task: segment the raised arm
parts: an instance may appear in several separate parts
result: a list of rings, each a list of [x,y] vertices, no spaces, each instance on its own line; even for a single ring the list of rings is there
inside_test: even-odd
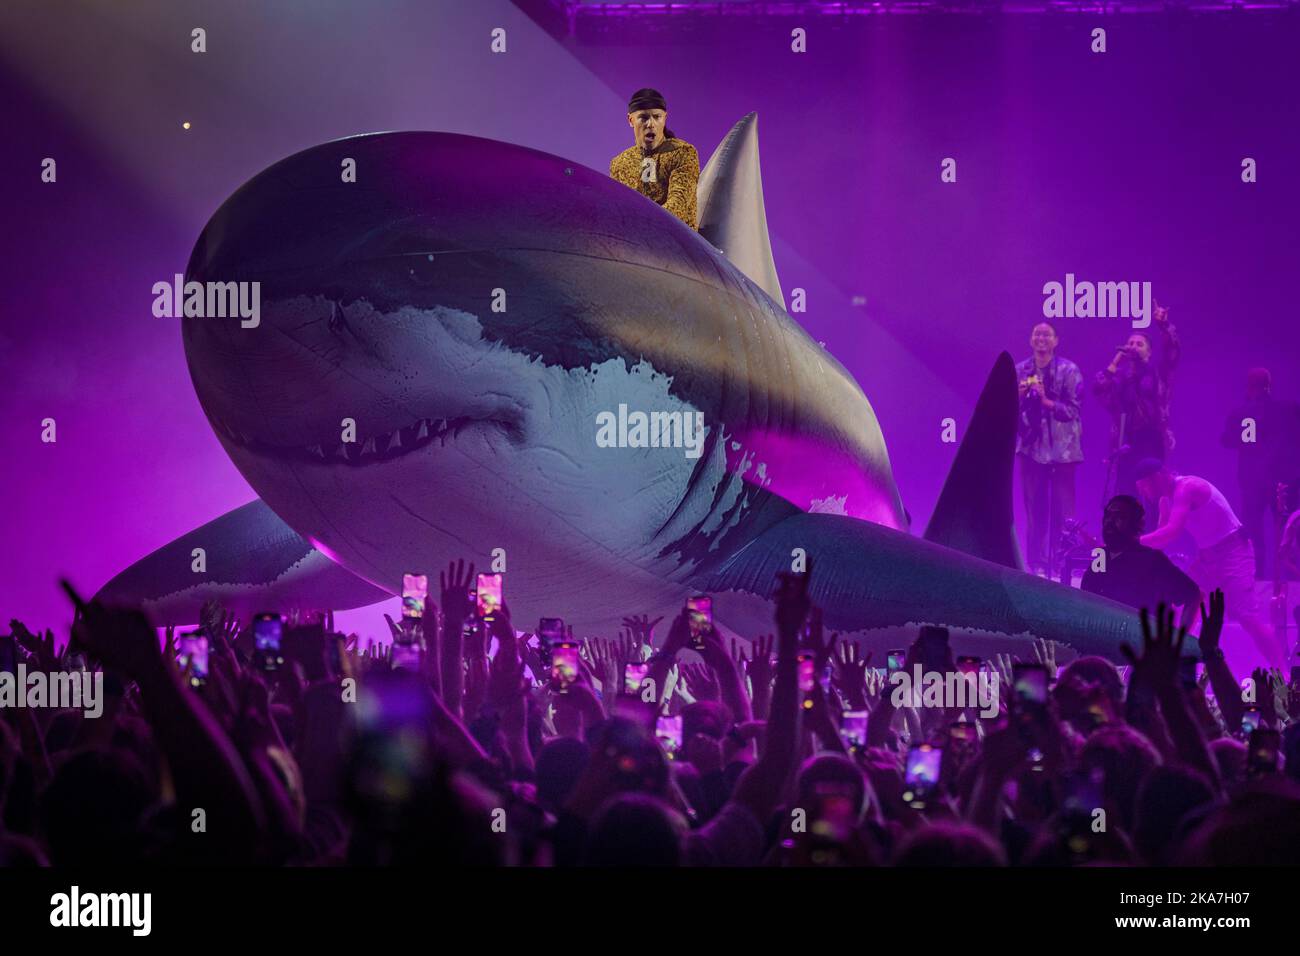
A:
[[[1193,487],[1191,481],[1184,481],[1178,485],[1171,499],[1167,515],[1162,515],[1163,520],[1159,527],[1140,538],[1140,542],[1145,546],[1157,549],[1163,549],[1172,543],[1184,529],[1192,508]]]
[[[140,611],[109,608],[96,601],[86,605],[65,581],[65,589],[81,612],[74,638],[98,659],[138,684],[145,716],[166,759],[175,787],[177,804],[188,817],[191,810],[201,808],[207,812],[207,832],[213,834],[211,846],[224,860],[255,861],[263,848],[266,823],[264,810],[250,777],[229,737],[161,658],[154,628]]]
[[[469,597],[470,584],[475,578],[475,568],[471,562],[467,572],[462,559],[449,565],[448,571],[439,573],[443,622],[440,642],[442,702],[447,711],[458,718],[462,712],[462,700],[464,683],[463,642],[463,629],[472,609]]]
[[[1217,766],[1196,723],[1178,681],[1178,666],[1187,632],[1186,627],[1175,629],[1173,610],[1162,604],[1157,607],[1154,623],[1145,607],[1141,613],[1144,645],[1140,657],[1126,643],[1121,649],[1133,666],[1133,678],[1143,680],[1156,696],[1177,757],[1183,762],[1205,774],[1208,779],[1217,785],[1219,778]]]
[[[705,661],[712,670],[718,683],[721,700],[732,712],[734,722],[738,724],[748,722],[752,717],[749,697],[745,690],[743,678],[733,657],[728,653],[720,635],[714,630],[710,630],[704,638],[704,648],[702,652]]]
[[[1168,318],[1168,311],[1166,307],[1156,306],[1154,321],[1160,332],[1162,340],[1161,354],[1159,358],[1161,375],[1166,378],[1172,373],[1179,363],[1181,356],[1181,344],[1175,328]]]
[[[1209,595],[1208,604],[1201,604],[1202,622],[1199,643],[1207,675],[1226,726],[1230,729],[1241,726],[1243,707],[1240,688],[1227,663],[1220,645],[1220,641],[1225,618],[1225,599],[1222,589],[1217,589]]]
[[[749,808],[760,822],[768,817],[780,799],[782,788],[794,767],[799,745],[801,709],[798,690],[797,663],[799,633],[811,607],[808,595],[808,583],[812,570],[811,561],[805,574],[782,573],[779,577],[780,581],[776,598],[777,650],[776,674],[764,745],[759,759],[743,772],[737,783],[733,799]]]

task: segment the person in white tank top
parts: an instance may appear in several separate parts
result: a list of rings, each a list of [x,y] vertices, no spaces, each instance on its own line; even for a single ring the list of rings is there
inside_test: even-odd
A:
[[[1191,475],[1176,476],[1159,460],[1147,459],[1137,465],[1138,490],[1145,497],[1159,502],[1159,527],[1140,538],[1142,545],[1164,550],[1186,530],[1197,544],[1198,553],[1189,573],[1205,594],[1219,587],[1224,591],[1226,612],[1238,620],[1254,641],[1269,667],[1286,668],[1286,648],[1262,613],[1255,589],[1255,561],[1253,547],[1242,529],[1242,524],[1221,492],[1210,481]]]
[[[1198,549],[1206,549],[1218,545],[1243,526],[1218,488],[1204,479],[1190,476],[1175,477],[1175,500],[1177,496],[1177,487],[1185,483],[1199,483],[1209,490],[1208,499],[1201,505],[1193,507],[1186,517],[1185,527],[1197,544]],[[1189,485],[1188,493],[1196,497],[1201,489],[1196,486]]]

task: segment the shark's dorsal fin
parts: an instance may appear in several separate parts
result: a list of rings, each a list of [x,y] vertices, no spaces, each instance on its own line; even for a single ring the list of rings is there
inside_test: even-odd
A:
[[[997,359],[984,386],[923,538],[1005,566],[1023,570],[1025,565],[1014,527],[1012,477],[1019,409],[1015,365],[1009,354],[1004,351]]]
[[[776,271],[767,225],[759,159],[756,112],[751,112],[736,123],[716,149],[701,173],[697,188],[697,209],[700,234],[723,253],[730,262],[784,308],[785,302]]]

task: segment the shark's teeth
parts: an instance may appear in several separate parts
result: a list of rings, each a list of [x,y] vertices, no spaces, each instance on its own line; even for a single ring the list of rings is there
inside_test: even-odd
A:
[[[300,458],[318,462],[340,462],[352,465],[366,466],[377,460],[396,457],[436,440],[444,446],[463,429],[475,424],[476,420],[467,418],[421,418],[411,424],[390,431],[369,436],[363,441],[340,442],[328,440],[310,445],[302,445],[294,449],[281,449],[261,442],[214,416],[209,416],[209,421],[218,434],[227,438],[232,442],[270,454],[290,452]],[[507,422],[495,422],[504,429],[518,431],[520,426]]]

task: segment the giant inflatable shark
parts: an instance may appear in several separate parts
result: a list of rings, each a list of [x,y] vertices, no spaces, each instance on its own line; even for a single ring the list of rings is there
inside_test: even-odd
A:
[[[506,600],[521,625],[545,614],[608,633],[626,613],[669,613],[693,592],[712,593],[716,621],[746,638],[770,630],[774,576],[807,556],[814,564],[812,591],[830,629],[868,634],[926,623],[950,626],[974,649],[1009,648],[1036,635],[1116,659],[1120,642],[1141,643],[1133,610],[1024,573],[1012,526],[1011,475],[1017,402],[1014,368],[1005,353],[994,364],[925,537],[910,534],[879,423],[855,379],[786,313],[768,238],[754,116],[733,127],[703,171],[698,191],[699,232],[607,175],[547,153],[486,139],[430,131],[360,135],[304,150],[264,170],[229,197],[202,231],[187,267],[186,282],[260,282],[260,320],[183,318],[183,344],[196,393],[221,445],[261,498],[203,526],[119,573],[98,597],[142,604],[158,623],[191,623],[209,597],[241,613],[291,607],[360,607],[394,594],[407,571],[435,571],[454,558],[506,560]],[[674,443],[597,442],[598,419],[637,414],[703,416],[703,442],[693,455]],[[339,170],[353,159],[357,181],[344,182]],[[195,572],[195,548],[205,551],[206,569]]]

